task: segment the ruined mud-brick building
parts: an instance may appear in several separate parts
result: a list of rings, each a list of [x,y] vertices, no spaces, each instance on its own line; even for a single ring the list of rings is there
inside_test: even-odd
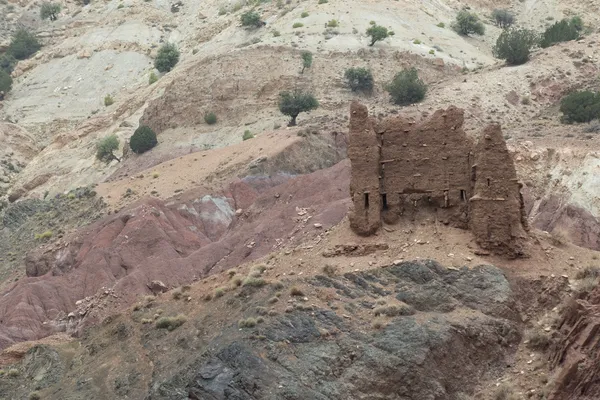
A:
[[[402,218],[416,219],[421,214],[434,215],[436,219],[451,226],[471,230],[481,247],[495,253],[515,257],[522,254],[522,244],[527,226],[520,189],[512,157],[508,151],[499,125],[493,124],[484,129],[476,144],[463,131],[464,111],[455,107],[437,111],[427,120],[417,123],[399,116],[377,121],[369,116],[367,108],[357,102],[351,104],[350,128],[348,150],[352,171],[350,190],[354,205],[349,217],[352,228],[360,235],[370,235],[377,231],[383,221],[390,224],[396,223]]]

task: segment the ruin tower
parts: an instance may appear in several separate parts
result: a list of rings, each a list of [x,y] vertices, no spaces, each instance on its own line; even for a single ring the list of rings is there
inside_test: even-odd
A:
[[[361,235],[369,235],[374,233],[381,225],[380,167],[380,143],[373,126],[373,121],[369,118],[367,107],[355,101],[351,104],[348,148],[347,152],[352,164],[350,188],[350,194],[353,201],[353,206],[349,214],[350,225],[355,232]]]
[[[522,199],[520,191],[521,186],[517,178],[513,160],[507,149],[500,126],[495,123],[485,128],[475,149],[475,162],[472,173],[474,184],[474,195],[470,199],[470,228],[479,246],[492,252],[510,257],[515,257],[523,255],[522,243],[525,236],[525,228],[522,222],[523,208]]]

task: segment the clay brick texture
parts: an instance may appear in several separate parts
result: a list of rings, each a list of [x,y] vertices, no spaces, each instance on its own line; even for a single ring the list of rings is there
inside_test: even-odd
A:
[[[417,122],[398,116],[379,121],[369,117],[367,107],[353,101],[351,108],[348,154],[351,161],[351,174],[350,193],[354,203],[349,215],[352,230],[361,235],[370,235],[376,232],[383,222],[390,224],[400,223],[405,217],[414,220],[423,215],[434,215],[437,220],[455,227],[472,230],[479,246],[494,253],[512,257],[523,256],[522,242],[526,239],[527,225],[520,188],[512,158],[508,151],[499,125],[492,124],[485,128],[476,144],[463,131],[464,111],[455,107],[437,111],[427,120]]]

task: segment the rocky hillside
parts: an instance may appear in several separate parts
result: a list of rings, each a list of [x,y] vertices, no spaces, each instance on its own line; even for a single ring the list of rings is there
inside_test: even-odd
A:
[[[560,98],[574,89],[599,90],[600,5],[593,1],[387,0],[198,1],[122,0],[62,2],[56,20],[40,19],[40,2],[0,0],[0,54],[9,49],[12,36],[20,27],[36,34],[43,47],[14,66],[12,88],[0,102],[0,371],[0,398],[22,399],[365,399],[593,399],[598,391],[589,375],[574,367],[580,361],[594,365],[592,338],[600,245],[599,133],[593,124],[562,124],[559,109]],[[418,120],[452,104],[465,110],[465,131],[472,136],[490,122],[500,122],[516,166],[532,231],[526,246],[528,258],[509,261],[480,252],[469,233],[440,224],[433,218],[386,227],[374,237],[358,238],[347,226],[349,171],[346,155],[349,103],[358,98],[375,118],[401,113]],[[517,26],[541,31],[563,17],[583,16],[584,38],[533,51],[530,62],[512,67],[493,57],[492,47],[502,30],[493,22],[492,10],[502,7],[514,14]],[[399,70],[415,67],[428,88],[424,101],[404,107],[393,105],[385,88]],[[298,127],[286,127],[289,119],[278,111],[279,92],[298,88],[314,93],[320,107],[298,117]],[[459,10],[466,8],[478,15],[486,28],[484,35],[460,36],[451,27]],[[350,67],[366,67],[374,74],[374,88],[369,94],[350,91],[343,74]],[[132,153],[128,141],[141,124],[156,131],[159,145],[144,154]],[[180,49],[179,61],[169,73],[154,69],[159,49],[168,42]],[[115,160],[97,160],[98,141],[114,134],[119,142]],[[381,25],[395,34],[370,46],[367,28]],[[242,27],[241,14],[252,10],[260,15],[260,27]],[[312,52],[312,65],[303,66],[302,52]],[[216,123],[209,123],[206,114],[215,113]],[[572,333],[578,323],[585,331]]]

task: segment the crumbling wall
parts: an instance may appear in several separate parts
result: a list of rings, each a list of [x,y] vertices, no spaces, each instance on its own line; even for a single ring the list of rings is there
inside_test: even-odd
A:
[[[476,147],[463,130],[464,111],[455,107],[437,111],[427,120],[418,122],[398,116],[385,119],[377,123],[368,116],[367,108],[357,102],[352,102],[348,153],[352,166],[350,191],[354,205],[349,216],[352,229],[363,235],[373,234],[381,225],[381,221],[394,224],[401,218],[417,219],[420,214],[433,215],[437,220],[456,227],[472,230],[480,246],[493,252],[513,257],[524,253],[521,246],[527,227],[520,187],[512,158],[508,151],[499,125],[488,125]]]
[[[379,159],[380,155],[380,143],[373,127],[373,121],[369,118],[367,108],[357,102],[353,102],[351,106],[350,131],[347,152],[352,164],[350,190],[350,194],[353,201],[353,206],[349,213],[349,218],[352,229],[360,235],[369,235],[375,232],[381,225],[380,185],[379,181],[380,169]]]
[[[462,129],[464,118],[463,111],[453,106],[445,110],[439,110],[429,119],[420,123],[404,120],[401,116],[383,121],[377,129],[381,136],[382,147],[381,156],[382,194],[386,220],[392,222],[396,215],[413,215],[423,209],[435,212],[439,218],[458,227],[467,228],[468,201],[472,193],[472,183],[470,179],[470,172],[473,159],[471,152],[472,143]]]
[[[485,128],[475,150],[475,164],[473,168],[473,174],[475,178],[475,193],[471,200],[470,228],[474,235],[478,244],[485,249],[509,256],[517,256],[522,253],[521,242],[525,235],[522,223],[522,215],[521,211],[523,207],[520,191],[521,186],[517,178],[513,160],[509,153],[499,124],[492,124]]]

